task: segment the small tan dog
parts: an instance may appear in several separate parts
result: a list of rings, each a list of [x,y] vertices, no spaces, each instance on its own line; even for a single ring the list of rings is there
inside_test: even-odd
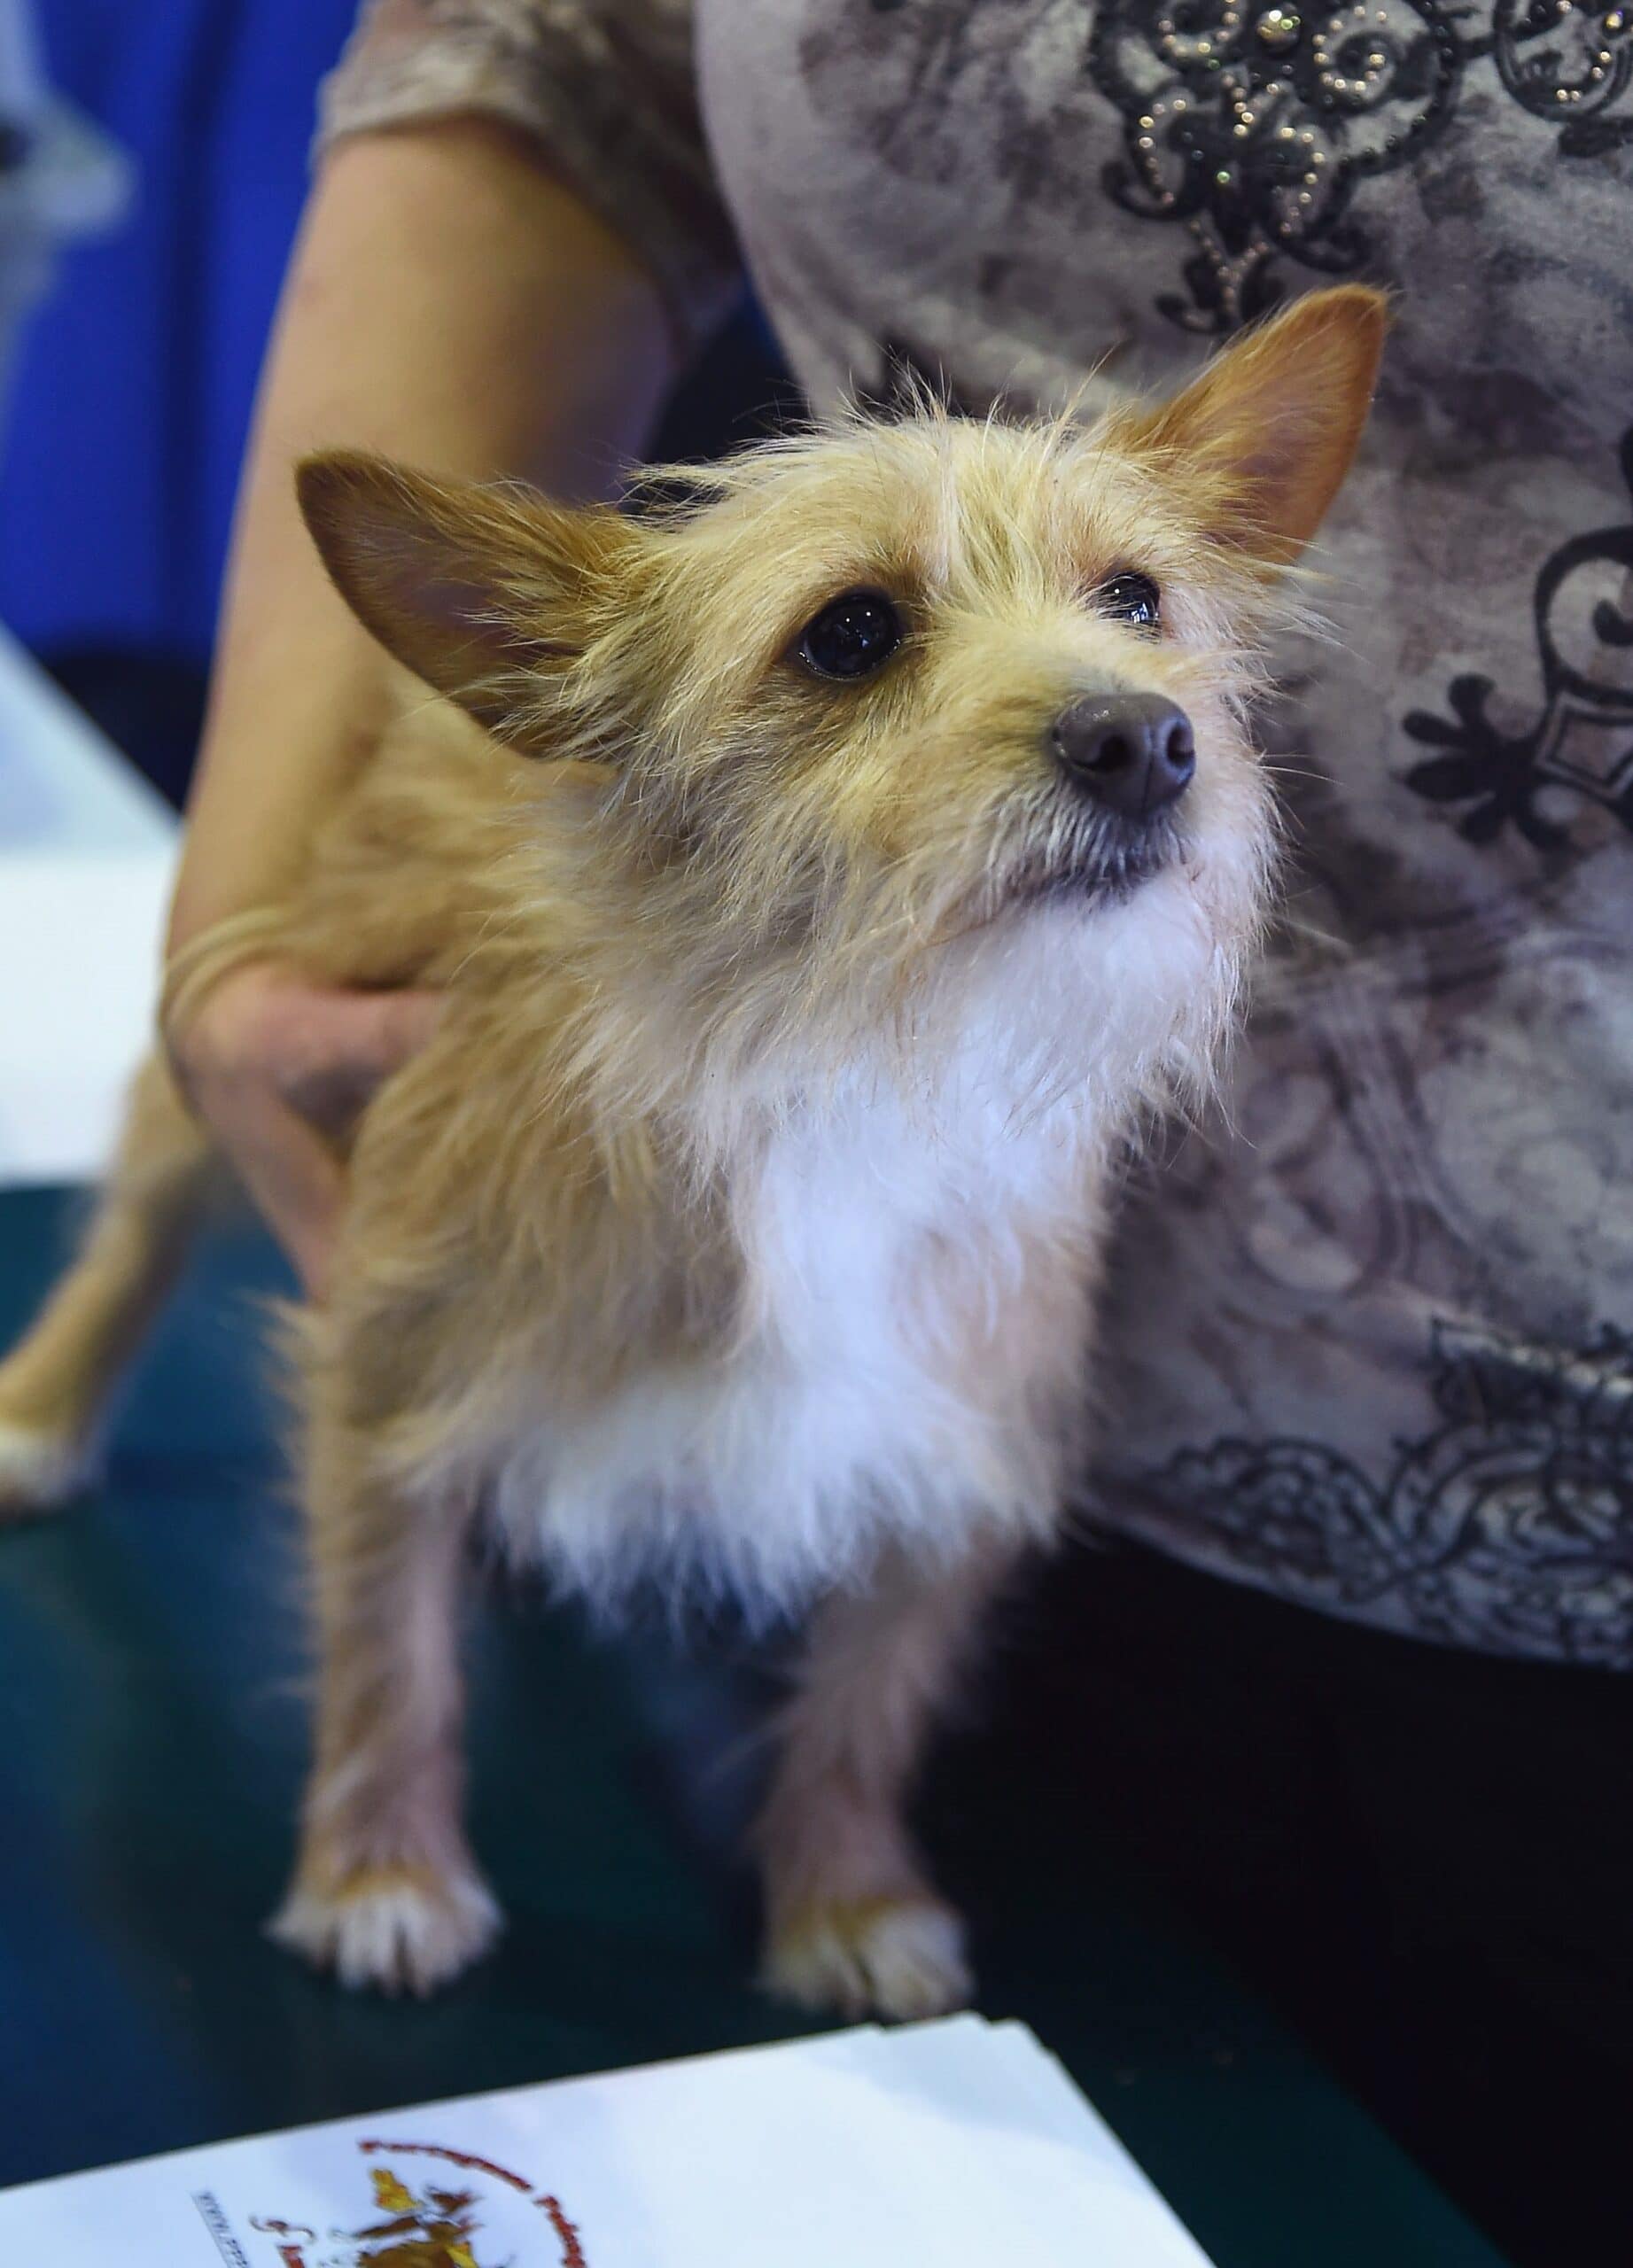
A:
[[[481,1953],[499,1921],[461,1828],[456,1589],[474,1522],[603,1605],[649,1583],[815,1613],[760,1830],[771,1983],[808,2004],[919,2016],[966,1995],[960,1924],[929,1886],[901,1814],[920,1746],[991,1589],[1020,1549],[1052,1538],[1084,1443],[1098,1260],[1115,1163],[1146,1112],[1193,1099],[1208,1082],[1264,910],[1273,836],[1271,794],[1243,727],[1281,577],[1337,491],[1366,415],[1386,316],[1374,292],[1319,291],[1230,348],[1167,405],[1132,404],[1095,425],[1001,426],[924,412],[764,448],[698,477],[700,496],[642,518],[432,480],[356,455],[318,456],[300,479],[307,519],[338,587],[380,642],[434,689],[316,843],[306,882],[261,948],[339,983],[441,985],[452,1002],[430,1047],[384,1088],[361,1122],[332,1297],[294,1328],[321,1662],[316,1761],[282,1939],[352,1984],[429,1991]],[[0,1498],[38,1510],[81,1480],[107,1393],[200,1205],[210,1155],[156,1063],[142,1076],[122,1150],[80,1260],[0,1377]]]

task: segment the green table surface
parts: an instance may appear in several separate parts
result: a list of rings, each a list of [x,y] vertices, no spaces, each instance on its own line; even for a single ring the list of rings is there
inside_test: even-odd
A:
[[[679,1653],[655,1636],[610,1644],[522,1587],[500,1588],[481,1607],[473,1653],[473,1831],[511,1921],[498,1956],[428,2006],[345,1995],[262,1941],[286,1868],[306,1737],[298,1569],[253,1301],[280,1281],[265,1248],[247,1237],[220,1240],[200,1256],[133,1383],[103,1488],[68,1515],[0,1534],[0,2186],[266,2129],[789,2036],[802,2025],[751,1987],[752,1899],[734,1853],[764,1680],[738,1661]],[[1017,1741],[963,1735],[926,1821],[943,1873],[973,1915],[986,2014],[1022,2018],[1061,2058],[1222,2268],[1492,2268],[1499,2256],[1325,2072],[1089,1833],[1061,1837],[1043,1744]],[[58,1193],[0,1195],[0,1343],[19,1326],[59,1255],[71,1208]]]

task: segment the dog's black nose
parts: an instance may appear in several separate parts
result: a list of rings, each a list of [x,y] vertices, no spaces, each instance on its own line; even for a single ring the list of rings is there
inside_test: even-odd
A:
[[[1048,734],[1050,750],[1058,765],[1077,790],[1118,815],[1139,822],[1174,803],[1190,783],[1195,766],[1194,740],[1189,718],[1175,703],[1155,695],[1087,695],[1073,703],[1056,718]]]

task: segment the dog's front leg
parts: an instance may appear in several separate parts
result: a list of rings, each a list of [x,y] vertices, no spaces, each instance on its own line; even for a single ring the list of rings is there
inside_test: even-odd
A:
[[[765,1886],[767,1936],[763,1978],[772,1990],[809,2007],[904,2019],[930,2016],[964,2004],[972,1990],[960,1918],[931,1884],[908,1829],[905,1810],[929,1731],[970,1654],[984,1611],[1014,1561],[1009,1550],[988,1545],[953,1567],[930,1571],[892,1557],[865,1592],[831,1597],[814,1619],[797,1695],[783,1716],[782,1749],[756,1837]]]
[[[305,1807],[300,1855],[292,1891],[270,1930],[276,1939],[354,1986],[428,1994],[485,1952],[500,1928],[500,1914],[471,1858],[463,1831],[459,1596],[463,1547],[474,1503],[470,1492],[416,1495],[369,1476],[360,1444],[320,1428],[313,1443],[307,1484],[320,1655],[315,1759]]]

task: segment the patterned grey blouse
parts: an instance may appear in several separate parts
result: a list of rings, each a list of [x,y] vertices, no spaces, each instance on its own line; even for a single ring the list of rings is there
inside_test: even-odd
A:
[[[686,339],[707,331],[746,266],[798,375],[819,404],[849,386],[887,394],[906,370],[938,372],[961,403],[1052,399],[1104,356],[1108,383],[1177,379],[1216,337],[1321,279],[1357,274],[1394,287],[1402,310],[1365,456],[1330,529],[1323,563],[1339,644],[1288,650],[1269,739],[1287,753],[1297,860],[1291,921],[1264,976],[1224,1130],[1188,1141],[1131,1192],[1108,1327],[1105,1435],[1088,1509],[1189,1560],[1323,1609],[1463,1645],[1633,1667],[1633,0],[376,0],[325,97],[330,135],[469,109],[514,119],[651,266]]]

